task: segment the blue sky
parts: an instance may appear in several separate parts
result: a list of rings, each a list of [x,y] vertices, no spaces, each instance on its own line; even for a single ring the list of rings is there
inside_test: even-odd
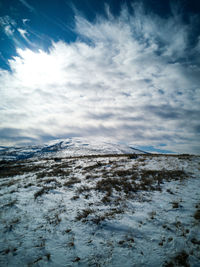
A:
[[[172,151],[182,153],[200,153],[200,105],[200,1],[161,1],[157,0],[131,1],[58,0],[0,0],[0,112],[0,145],[19,145],[43,143],[53,139],[77,136],[101,138],[115,142],[126,143],[134,147],[160,151]]]

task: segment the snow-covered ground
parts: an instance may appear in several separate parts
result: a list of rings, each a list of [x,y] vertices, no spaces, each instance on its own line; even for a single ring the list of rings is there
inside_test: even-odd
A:
[[[136,158],[126,155],[82,157],[71,158],[67,157],[58,158],[50,157],[44,158],[38,157],[15,161],[0,161],[0,266],[54,266],[58,267],[75,266],[172,266],[200,266],[200,156],[190,156],[150,155],[140,154]]]
[[[128,154],[133,153],[140,154],[144,154],[145,152],[128,146],[124,144],[116,144],[111,142],[94,139],[89,140],[84,138],[70,138],[66,139],[53,140],[44,145],[27,146],[17,147],[6,147],[0,146],[0,160],[12,160],[25,159],[35,157],[61,157],[93,155],[118,154],[123,154],[127,153]]]

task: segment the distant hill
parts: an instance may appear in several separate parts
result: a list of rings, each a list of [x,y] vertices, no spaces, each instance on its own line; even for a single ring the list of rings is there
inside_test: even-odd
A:
[[[90,140],[82,138],[69,138],[65,139],[55,140],[43,145],[39,145],[19,147],[0,147],[0,160],[12,160],[25,159],[33,157],[66,157],[72,156],[95,155],[118,154],[145,154],[146,152],[130,147],[126,145],[118,144],[113,144],[115,143],[94,140]]]

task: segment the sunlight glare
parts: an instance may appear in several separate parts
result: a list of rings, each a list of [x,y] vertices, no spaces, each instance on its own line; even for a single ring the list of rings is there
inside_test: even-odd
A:
[[[24,86],[33,87],[37,87],[43,85],[51,84],[55,83],[59,84],[62,80],[63,73],[60,66],[59,61],[56,57],[41,50],[37,52],[32,51],[29,49],[21,50],[23,49],[17,49],[18,56],[13,59],[10,62],[11,67],[18,79]],[[15,61],[15,64],[12,64],[12,61]]]

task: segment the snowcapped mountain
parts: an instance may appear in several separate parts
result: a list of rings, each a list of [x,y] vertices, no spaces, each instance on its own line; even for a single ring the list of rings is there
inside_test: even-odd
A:
[[[6,147],[0,146],[0,160],[10,160],[25,159],[33,157],[64,157],[77,156],[90,155],[121,154],[142,154],[146,153],[146,152],[133,148],[123,144],[117,144],[96,140],[95,139],[89,140],[81,138],[70,138],[66,139],[61,139],[52,141],[44,145],[40,145],[20,147]]]

